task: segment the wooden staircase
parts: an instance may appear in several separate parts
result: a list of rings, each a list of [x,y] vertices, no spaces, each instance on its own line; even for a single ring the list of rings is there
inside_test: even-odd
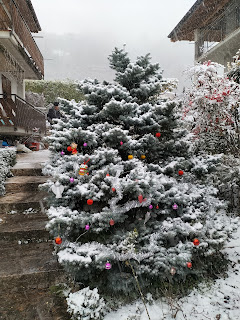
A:
[[[65,275],[57,261],[56,257],[53,253],[54,249],[53,241],[46,229],[47,217],[44,212],[44,193],[38,190],[38,185],[45,182],[47,178],[40,175],[41,173],[41,164],[27,167],[26,163],[22,168],[18,166],[12,170],[15,176],[7,180],[6,185],[6,195],[0,198],[0,311],[0,320],[69,320],[70,318],[66,311],[66,303],[64,298],[56,294],[57,284],[66,282]]]

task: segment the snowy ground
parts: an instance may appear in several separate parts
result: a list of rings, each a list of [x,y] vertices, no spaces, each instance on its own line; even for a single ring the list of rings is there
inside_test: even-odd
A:
[[[151,320],[240,320],[240,220],[239,218],[237,232],[233,235],[233,239],[227,244],[224,250],[228,255],[229,260],[231,261],[228,272],[228,277],[225,279],[217,279],[211,288],[202,286],[199,290],[195,290],[188,296],[170,304],[160,300],[156,301],[151,305],[148,305],[148,308]],[[138,301],[137,305],[140,305],[143,311],[138,317],[136,311],[136,304],[126,306],[105,316],[104,320],[149,320],[142,303]]]

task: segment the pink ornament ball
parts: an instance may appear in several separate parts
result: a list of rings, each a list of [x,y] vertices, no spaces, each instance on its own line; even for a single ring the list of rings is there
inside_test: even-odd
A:
[[[105,269],[110,270],[112,267],[111,263],[107,262],[105,265]]]
[[[82,144],[84,145],[82,146],[87,147],[87,143],[86,142]]]
[[[178,205],[177,204],[173,204],[172,208],[175,210],[179,209],[178,208]]]
[[[86,230],[89,230],[90,229],[90,225],[87,224],[85,227]]]
[[[66,153],[63,151],[61,151],[61,155],[64,155]]]
[[[120,145],[123,145],[123,141],[120,141]]]
[[[72,176],[70,179],[70,183],[73,183],[74,182],[74,178]]]
[[[153,207],[153,205],[149,205],[149,209],[152,209]]]

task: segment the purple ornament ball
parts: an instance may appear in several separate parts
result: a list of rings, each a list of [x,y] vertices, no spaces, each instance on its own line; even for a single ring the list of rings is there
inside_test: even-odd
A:
[[[66,153],[63,151],[61,151],[61,155],[64,155]]]
[[[110,270],[112,266],[111,263],[107,262],[105,265],[105,269]]]
[[[72,176],[70,179],[71,184],[72,183],[74,182],[74,178]]]
[[[153,207],[153,205],[149,205],[149,209],[152,209]]]
[[[172,208],[175,210],[179,209],[178,208],[178,205],[177,204],[173,204]]]
[[[87,143],[85,141],[83,144],[84,147],[87,147]]]
[[[90,229],[90,225],[87,224],[85,227],[86,230],[89,230]]]

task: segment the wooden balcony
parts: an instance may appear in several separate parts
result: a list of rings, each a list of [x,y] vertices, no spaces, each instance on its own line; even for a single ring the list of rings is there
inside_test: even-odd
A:
[[[27,24],[19,10],[14,0],[2,0],[0,4],[0,42],[15,58],[25,71],[25,79],[42,79],[44,75],[44,66],[43,57],[35,41]]]
[[[45,114],[38,110],[33,106],[18,96],[14,94],[10,96],[5,96],[2,94],[0,94],[0,135],[24,136],[34,134],[36,128],[38,128],[40,135],[44,136],[46,132],[46,125]]]

